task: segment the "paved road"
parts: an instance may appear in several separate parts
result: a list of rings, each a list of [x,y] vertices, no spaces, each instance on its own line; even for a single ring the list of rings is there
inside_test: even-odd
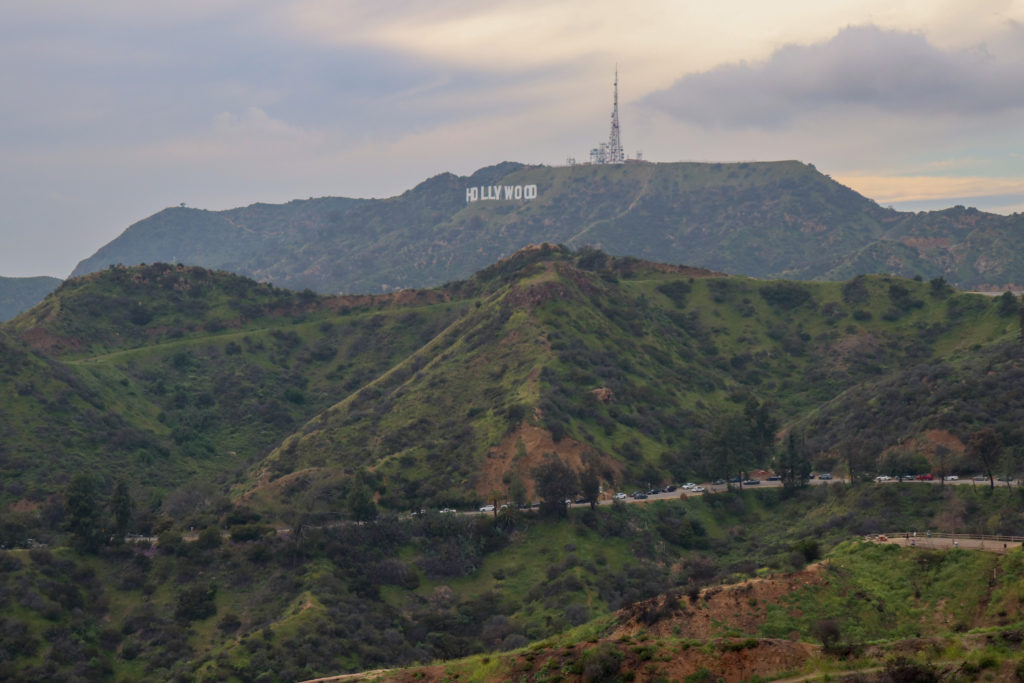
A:
[[[958,549],[971,550],[980,550],[999,553],[1007,552],[1022,546],[1022,540],[1018,537],[1008,537],[1004,538],[968,535],[940,534],[929,535],[925,534],[916,535],[905,533],[901,534],[886,534],[871,538],[874,542],[894,544],[909,547],[946,550]]]
[[[678,488],[674,492],[651,494],[645,499],[634,499],[627,493],[627,497],[618,501],[627,504],[644,503],[662,500],[679,500],[683,494],[688,498],[694,496],[699,496],[703,493]],[[757,490],[769,488],[782,488],[782,481],[769,481],[765,479],[756,485],[742,485],[743,490]],[[704,487],[707,493],[723,492],[729,489],[727,485],[716,485],[709,483],[698,484]],[[820,480],[816,478],[808,481],[809,485],[820,485],[838,483],[846,483],[847,480],[837,477],[830,480]],[[597,505],[609,505],[614,502],[613,498],[614,492],[605,492],[599,500]],[[578,504],[574,503],[570,507],[579,509],[589,507],[589,503]],[[472,511],[468,514],[493,514],[493,510],[483,513]],[[734,489],[740,488],[740,484],[731,484]]]

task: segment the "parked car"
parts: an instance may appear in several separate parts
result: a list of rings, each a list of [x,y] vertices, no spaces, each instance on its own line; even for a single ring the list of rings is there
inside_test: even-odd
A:
[[[887,475],[880,475],[875,478],[876,481],[881,482],[889,481],[893,478],[892,477]]]
[[[821,473],[818,478],[821,480],[829,480],[833,479],[833,478],[832,474],[828,473]]]
[[[742,482],[745,485],[758,485],[762,482],[761,481],[757,479],[747,479]]]
[[[664,491],[669,493],[673,492],[677,490],[677,487],[673,485],[670,485],[665,487]]]
[[[587,498],[585,497],[581,497],[575,500],[575,504],[587,504],[591,501]]]
[[[490,504],[483,506],[478,510],[483,513],[486,512],[492,512],[495,510],[495,506],[493,504]]]
[[[726,483],[724,479],[718,479],[714,480],[713,483],[715,485],[723,485]]]
[[[742,478],[738,477],[733,477],[728,480],[730,484],[731,483],[738,483],[742,482]]]
[[[976,475],[973,477],[973,481],[984,481],[988,479],[986,476],[982,475]]]
[[[767,477],[767,481],[781,481],[782,478],[781,475],[772,475]]]
[[[927,481],[934,480],[934,476],[929,473],[923,473],[925,474],[920,474],[916,476],[916,480]]]
[[[440,511],[441,514],[452,514],[456,513],[456,510],[452,508],[442,508]]]
[[[948,475],[944,477],[946,481],[956,481],[960,478],[956,475]]]
[[[627,494],[623,492],[619,492],[614,495],[614,499],[617,500],[623,500],[627,498]]]
[[[701,493],[705,492],[705,488],[702,486],[695,486],[691,491],[694,493]]]
[[[632,497],[637,500],[647,499],[648,495],[646,493],[640,492],[636,492]]]

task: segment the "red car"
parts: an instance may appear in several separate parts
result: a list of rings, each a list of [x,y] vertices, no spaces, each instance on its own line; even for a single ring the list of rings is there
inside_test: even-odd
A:
[[[925,481],[929,481],[934,479],[933,475],[929,473],[925,473],[927,474],[920,474],[916,476],[916,479],[919,480]]]

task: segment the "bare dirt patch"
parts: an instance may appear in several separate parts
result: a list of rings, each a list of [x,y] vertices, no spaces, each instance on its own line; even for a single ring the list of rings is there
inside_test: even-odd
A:
[[[654,637],[674,637],[707,640],[733,629],[746,633],[755,633],[764,618],[763,605],[780,603],[784,597],[803,587],[825,584],[822,564],[814,564],[799,573],[753,579],[738,584],[711,587],[703,590],[695,604],[685,597],[674,599],[668,596],[661,596],[636,603],[620,611],[619,625],[611,637],[635,636],[642,631]]]
[[[518,428],[505,437],[499,445],[491,449],[485,458],[477,480],[476,491],[485,499],[493,491],[505,491],[508,487],[505,481],[506,475],[518,474],[526,485],[530,500],[536,498],[532,471],[543,462],[546,454],[554,454],[576,471],[584,469],[584,453],[593,453],[598,457],[603,468],[610,468],[619,474],[622,467],[609,456],[597,452],[590,445],[568,438],[555,442],[549,431],[524,421]]]

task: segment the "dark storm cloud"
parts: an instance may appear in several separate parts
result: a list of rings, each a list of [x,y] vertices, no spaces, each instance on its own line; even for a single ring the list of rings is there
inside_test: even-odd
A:
[[[1017,86],[1024,77],[1024,63],[999,63],[983,50],[944,53],[918,34],[883,30],[869,26],[847,28],[827,42],[808,46],[788,46],[778,50],[765,62],[724,65],[706,72],[685,76],[668,88],[651,94],[643,102],[682,120],[702,125],[783,127],[801,116],[852,109],[918,116],[976,116],[1024,106],[1024,91]]]

